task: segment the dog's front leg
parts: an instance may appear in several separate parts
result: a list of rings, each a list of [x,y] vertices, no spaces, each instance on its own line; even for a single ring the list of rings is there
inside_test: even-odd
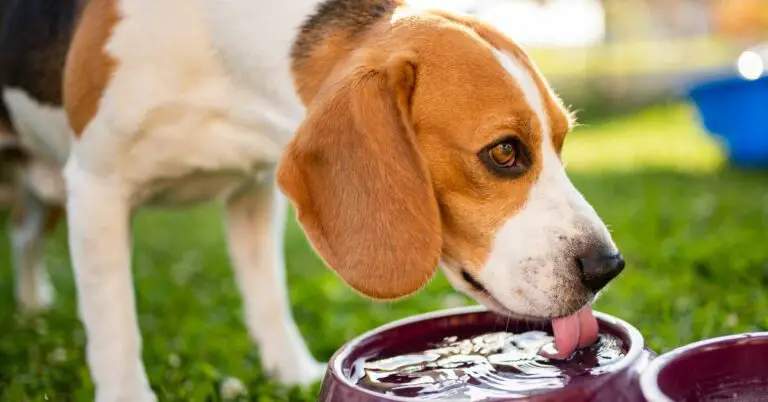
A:
[[[286,211],[285,199],[276,188],[272,173],[267,178],[233,195],[227,204],[227,225],[230,252],[235,270],[237,282],[243,298],[246,324],[251,336],[259,345],[264,367],[281,381],[293,384],[309,384],[320,378],[323,372],[323,366],[317,363],[308,350],[293,319],[286,289],[283,242]]]
[[[70,251],[75,273],[80,317],[84,324],[87,336],[87,359],[91,375],[96,388],[96,400],[100,402],[139,402],[154,401],[155,397],[149,386],[141,358],[141,340],[138,327],[131,273],[129,220],[130,210],[127,194],[119,178],[95,176],[81,169],[75,160],[70,160],[65,172],[68,189],[68,211]]]

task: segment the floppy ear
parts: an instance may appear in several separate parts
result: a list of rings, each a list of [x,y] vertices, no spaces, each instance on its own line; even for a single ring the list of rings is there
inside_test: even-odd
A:
[[[415,84],[415,66],[406,60],[397,60],[381,71],[359,68],[317,96],[310,105],[306,119],[287,148],[278,170],[278,183],[297,209],[298,218],[314,247],[327,264],[350,286],[367,296],[380,299],[394,299],[413,293],[425,285],[435,272],[442,246],[439,212],[426,164],[418,148],[408,114],[411,95]]]

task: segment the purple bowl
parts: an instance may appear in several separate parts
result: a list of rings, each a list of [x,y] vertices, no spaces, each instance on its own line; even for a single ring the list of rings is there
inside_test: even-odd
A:
[[[684,401],[688,402],[714,400],[763,401],[768,400],[768,332],[727,336],[694,343],[674,350],[663,355],[651,363],[641,378],[641,388],[644,396],[650,402]]]
[[[325,402],[387,402],[424,400],[381,394],[358,386],[350,377],[355,363],[359,359],[391,356],[411,352],[420,345],[432,344],[450,336],[467,337],[505,329],[516,333],[542,329],[542,324],[501,317],[480,306],[445,310],[417,316],[394,322],[371,331],[347,343],[331,357],[323,383],[319,401]],[[595,311],[601,333],[609,333],[624,341],[626,355],[616,362],[601,367],[600,373],[575,377],[564,387],[540,394],[523,398],[516,397],[488,399],[495,401],[509,400],[539,402],[549,401],[592,402],[635,402],[641,400],[638,381],[641,372],[656,354],[645,348],[643,337],[639,331],[624,321]],[[544,330],[551,331],[551,327]]]

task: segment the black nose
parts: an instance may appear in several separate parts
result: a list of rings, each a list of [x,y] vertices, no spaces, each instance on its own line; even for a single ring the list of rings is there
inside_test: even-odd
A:
[[[596,293],[606,286],[609,282],[620,274],[623,270],[625,266],[625,262],[621,254],[603,254],[599,253],[586,258],[577,258],[577,263],[581,269],[584,286]]]

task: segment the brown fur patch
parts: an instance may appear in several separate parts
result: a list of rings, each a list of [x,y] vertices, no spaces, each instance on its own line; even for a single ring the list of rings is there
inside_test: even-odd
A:
[[[0,182],[7,178],[3,175],[4,169],[10,169],[21,165],[28,160],[29,156],[17,139],[13,130],[5,129],[2,123],[0,123]]]
[[[45,233],[49,233],[56,229],[59,223],[65,215],[65,207],[58,205],[50,205],[46,207],[46,218],[44,228]]]
[[[85,8],[80,25],[76,31],[66,63],[64,78],[64,103],[70,123],[78,138],[96,114],[104,90],[115,67],[115,61],[106,53],[105,46],[111,36],[114,26],[118,23],[120,18],[117,8],[117,0],[91,0]]]
[[[12,130],[5,128],[0,118],[0,208],[12,204],[19,170],[22,169],[29,159],[29,155],[20,145]]]

